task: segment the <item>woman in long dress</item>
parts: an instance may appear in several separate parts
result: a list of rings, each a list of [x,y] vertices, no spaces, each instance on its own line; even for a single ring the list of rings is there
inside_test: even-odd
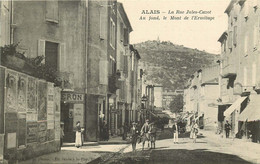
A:
[[[76,137],[75,142],[75,146],[78,148],[82,146],[82,134],[81,136],[82,130],[80,125],[80,121],[79,120],[76,124],[76,135],[75,139]]]

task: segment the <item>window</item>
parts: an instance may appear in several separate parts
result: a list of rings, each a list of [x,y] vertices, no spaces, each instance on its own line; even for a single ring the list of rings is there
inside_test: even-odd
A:
[[[232,33],[234,32],[230,31],[229,32],[229,37],[228,35],[229,40],[228,41],[229,49],[232,50],[232,41],[233,43],[232,37]]]
[[[108,61],[106,60],[101,60],[99,63],[99,83],[105,85],[109,84],[108,83],[108,71],[107,73]]]
[[[58,52],[59,45],[58,43],[50,42],[46,41],[45,44],[45,62],[46,66],[50,68],[54,71],[58,71],[58,54],[59,50]]]
[[[106,29],[107,25],[106,27],[107,20],[106,22],[106,16],[104,7],[101,7],[100,10],[99,20],[100,18],[99,22],[100,20],[100,39],[102,40],[106,39],[105,34]]]
[[[129,32],[127,28],[125,28],[124,31],[124,44],[126,47],[129,43]]]
[[[254,31],[253,40],[254,44],[253,42],[254,46],[253,44],[254,47],[254,51],[255,50],[257,49],[258,39],[258,26],[254,26]]]
[[[248,2],[245,2],[243,6],[244,13],[244,17],[246,20],[247,22],[249,11],[249,9]]]
[[[244,55],[247,56],[248,56],[248,35],[245,36],[244,45]]]
[[[237,26],[234,26],[233,39],[233,45],[236,46],[237,44]]]
[[[122,22],[120,24],[120,41],[123,42],[124,41],[123,37],[124,39],[124,26]]]
[[[46,20],[50,22],[54,22],[57,23],[59,22],[58,9],[58,1],[46,1]]]
[[[255,86],[256,84],[256,65],[254,62],[252,65],[252,86]]]
[[[247,86],[247,69],[248,68],[244,67],[244,86]]]
[[[114,49],[115,47],[115,39],[116,35],[115,30],[115,24],[113,20],[111,18],[110,23],[110,44]]]

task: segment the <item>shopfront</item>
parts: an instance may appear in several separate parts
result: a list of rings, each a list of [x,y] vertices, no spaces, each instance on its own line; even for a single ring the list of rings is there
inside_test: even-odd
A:
[[[62,92],[61,95],[61,120],[64,124],[64,142],[74,142],[75,140],[75,127],[77,122],[80,121],[80,123],[81,127],[85,127],[84,108],[84,103],[85,97],[83,93],[67,92]]]

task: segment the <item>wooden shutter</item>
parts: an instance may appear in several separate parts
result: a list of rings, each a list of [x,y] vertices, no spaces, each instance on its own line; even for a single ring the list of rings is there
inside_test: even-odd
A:
[[[252,86],[255,86],[256,84],[256,65],[254,62],[252,65]]]
[[[106,14],[105,9],[106,8],[102,7],[100,9],[100,18],[99,16],[100,22],[100,39],[104,40],[105,38],[106,40],[106,35],[105,34],[107,27],[106,22],[107,24],[106,18]]]
[[[108,67],[107,69],[108,65],[108,61],[106,60],[101,60],[99,63],[99,83],[105,85],[109,84],[108,83]]]
[[[229,34],[228,38],[229,36],[228,44],[230,49],[232,49],[232,30],[231,32],[230,30]]]
[[[258,39],[259,35],[257,34],[259,33],[258,30],[259,32],[258,26],[254,26],[254,35],[253,36],[254,40],[253,38],[254,45],[253,45],[256,50],[258,43]]]
[[[245,56],[248,55],[248,35],[245,36],[244,47],[244,52]]]
[[[124,40],[124,27],[122,21],[120,24],[120,41],[123,42]]]
[[[45,40],[38,40],[38,56],[42,56],[45,57]],[[45,59],[41,62],[45,63]]]
[[[124,30],[124,45],[127,46],[129,42],[129,36],[128,29],[126,27]]]
[[[236,47],[237,43],[237,26],[234,26],[233,39],[233,45],[235,45]]]
[[[59,17],[58,12],[58,1],[54,0],[56,1],[46,1],[46,16],[45,14],[46,20],[51,21],[58,22],[59,18],[58,20]]]
[[[59,69],[61,70],[65,70],[66,68],[66,56],[65,43],[61,43],[59,46]]]

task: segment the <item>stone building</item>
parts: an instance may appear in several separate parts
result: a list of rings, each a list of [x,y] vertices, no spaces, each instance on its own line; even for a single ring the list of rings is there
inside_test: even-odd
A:
[[[220,63],[221,71],[220,69],[221,79],[220,83],[221,89],[221,93],[220,97],[221,103],[219,106],[219,120],[224,121],[224,117],[232,123],[232,133],[233,137],[238,136],[242,136],[245,135],[239,132],[246,131],[244,127],[246,120],[255,122],[255,119],[250,119],[246,111],[255,110],[255,114],[259,113],[257,109],[251,109],[252,104],[257,103],[249,100],[256,100],[254,95],[259,88],[260,76],[257,76],[260,70],[259,63],[260,63],[259,50],[259,8],[260,2],[257,0],[231,0],[225,11],[228,17],[228,29],[221,36],[218,41],[221,43],[221,59]],[[244,115],[243,119],[238,117],[242,114]]]
[[[213,126],[215,121],[217,121],[217,116],[218,112],[217,105],[217,100],[219,97],[219,87],[218,83],[219,75],[219,65],[214,65],[216,66],[212,66],[205,68],[199,70],[193,74],[187,83],[186,87],[184,91],[184,106],[183,111],[185,112],[194,113],[195,115],[194,119],[198,119],[201,118],[201,126],[209,127]]]

